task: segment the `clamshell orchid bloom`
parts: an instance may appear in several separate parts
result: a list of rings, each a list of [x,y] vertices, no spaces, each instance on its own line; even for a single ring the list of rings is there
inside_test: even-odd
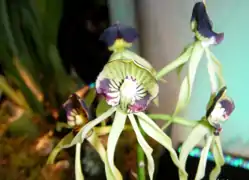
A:
[[[217,33],[213,31],[213,28],[212,23],[207,12],[205,4],[202,2],[197,2],[194,6],[192,13],[191,22],[191,28],[192,30],[195,34],[196,39],[202,41],[202,42],[210,45],[213,44],[218,44],[222,42],[224,38],[224,33]]]
[[[210,107],[208,109],[206,114],[206,118],[211,125],[215,128],[215,130],[214,134],[218,136],[222,130],[222,128],[220,122],[224,122],[224,121],[228,120],[231,114],[234,110],[235,109],[235,105],[232,99],[226,96],[226,87],[223,87],[217,94],[214,98],[212,103]]]
[[[71,147],[67,145],[70,144],[74,137],[84,125],[88,123],[91,117],[87,106],[83,99],[79,97],[76,93],[73,93],[63,105],[63,109],[64,108],[66,112],[67,120],[68,127],[72,129],[72,131],[63,138],[57,145],[51,153],[47,161],[47,164],[54,164],[54,162],[58,153],[64,148],[69,147]],[[106,152],[104,147],[94,130],[91,130],[85,138],[99,154],[101,158],[105,165],[106,166],[108,165],[106,161]],[[84,180],[84,176],[82,172],[81,163],[81,143],[76,143],[75,160],[75,172],[76,180]],[[108,171],[108,167],[104,168]]]
[[[105,100],[110,107],[111,108],[95,119],[84,125],[68,147],[78,143],[82,143],[92,129],[107,118],[114,114],[114,117],[111,129],[108,137],[107,150],[107,164],[106,175],[108,180],[121,180],[123,179],[121,174],[115,165],[114,160],[114,155],[117,143],[121,134],[124,129],[127,119],[129,119],[138,141],[147,158],[147,166],[149,177],[152,180],[155,168],[155,166],[152,154],[153,149],[149,146],[141,132],[142,130],[149,136],[164,146],[169,151],[173,161],[180,170],[181,177],[187,177],[185,170],[179,165],[179,161],[176,153],[172,145],[171,139],[159,128],[157,124],[144,113],[151,101],[157,102],[156,101],[159,91],[158,83],[155,76],[157,71],[144,59],[133,52],[127,49],[137,36],[135,29],[120,24],[116,24],[106,29],[101,37],[113,52],[108,62],[98,76],[96,82],[96,90],[98,94],[103,96]]]
[[[207,157],[208,155],[209,149],[213,149],[212,150],[215,160],[216,166],[211,173],[209,179],[217,179],[218,176],[221,170],[221,166],[223,166],[225,162],[224,159],[220,139],[221,126],[220,122],[223,122],[227,120],[233,111],[234,111],[235,107],[234,103],[232,99],[226,96],[226,87],[222,87],[214,96],[212,95],[209,102],[206,114],[198,123],[193,129],[187,138],[184,142],[181,148],[180,155],[179,160],[180,158],[181,165],[185,167],[188,155],[193,148],[203,139],[205,140],[205,144],[202,150],[200,159],[195,179],[199,180],[203,178],[205,174]]]

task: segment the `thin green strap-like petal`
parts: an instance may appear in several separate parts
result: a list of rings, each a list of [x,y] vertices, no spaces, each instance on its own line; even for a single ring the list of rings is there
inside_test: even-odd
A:
[[[221,145],[220,138],[221,137],[217,136],[215,138],[214,136],[214,141],[213,143],[212,150],[214,158],[216,164],[215,168],[211,171],[209,178],[209,180],[216,180],[218,177],[221,171],[221,167],[225,164],[225,162],[223,154]]]
[[[209,76],[210,81],[211,85],[211,92],[217,92],[217,91],[219,87],[218,86],[220,85],[218,85],[216,76],[215,71],[212,60],[211,60],[209,55],[207,52],[206,55],[208,60],[207,64]]]
[[[114,158],[116,146],[119,138],[124,128],[127,116],[128,115],[119,110],[117,110],[113,121],[112,128],[109,135],[108,139],[107,148],[107,154],[108,162],[113,174],[114,174],[115,180],[121,180],[123,179],[121,174],[117,168],[114,163]]]
[[[195,180],[201,180],[205,175],[205,174],[207,159],[210,147],[212,143],[213,139],[213,135],[209,135],[211,136],[208,136],[206,143],[202,150],[199,162],[198,167],[195,178]]]
[[[73,146],[78,143],[82,143],[87,136],[88,134],[93,128],[94,127],[98,124],[102,122],[104,120],[109,117],[115,112],[116,108],[112,107],[114,108],[111,108],[107,111],[101,115],[97,118],[89,122],[82,128],[81,129],[77,134],[69,145],[65,145],[61,147],[66,148],[68,148],[72,146]]]
[[[158,80],[159,80],[164,76],[170,72],[177,69],[178,67],[182,65],[188,61],[193,49],[193,47],[195,43],[194,43],[189,46],[190,47],[185,48],[181,55],[175,60],[171,62],[171,63],[167,65],[157,73],[156,78]]]
[[[81,143],[77,143],[76,145],[75,160],[75,179],[78,180],[84,180],[84,177],[82,172],[81,163]]]
[[[192,92],[193,86],[193,82],[194,84],[197,68],[202,57],[204,52],[204,49],[201,43],[197,41],[194,46],[192,52],[189,62],[188,73],[188,77],[189,91],[188,89],[189,96],[188,94],[188,99],[190,99]]]
[[[69,144],[70,144],[71,140],[72,142],[73,137],[73,133],[71,132],[69,133],[65,136],[60,141],[53,150],[50,154],[47,161],[47,164],[54,164],[54,162],[56,158],[56,157],[61,150],[63,149],[62,146]]]
[[[104,163],[105,165],[105,169],[107,180],[112,180],[116,179],[114,178],[111,170],[108,164],[107,160],[107,156],[106,151],[104,147],[99,138],[95,132],[93,132],[93,133],[89,138],[88,136],[87,140],[95,149],[98,153],[99,153],[100,157]]]
[[[155,169],[154,158],[153,160],[152,154],[153,150],[146,141],[140,131],[136,121],[133,114],[129,114],[128,116],[135,132],[138,142],[143,150],[147,158],[147,166],[150,179],[151,180],[153,180],[153,177]]]
[[[182,166],[185,170],[186,162],[187,158],[190,152],[194,147],[195,146],[199,143],[204,136],[209,133],[209,127],[205,125],[202,123],[200,123],[193,129],[187,138],[184,142],[181,148],[180,152],[179,161],[180,159],[181,168]],[[182,178],[181,180],[183,180]]]
[[[219,85],[218,89],[219,87],[219,89],[224,86],[225,86],[225,81],[223,76],[222,67],[221,63],[219,61],[211,51],[207,48],[205,49],[207,57],[208,58],[214,63],[212,64],[218,79]]]
[[[175,110],[173,114],[173,116],[177,115],[181,110],[185,108],[188,103],[189,96],[188,98],[189,92],[188,93],[189,88],[188,79],[189,78],[185,77],[182,82],[181,86],[180,87],[179,96],[178,94],[178,99]]]
[[[171,139],[160,129],[156,123],[145,114],[141,112],[135,114],[138,116],[139,122],[142,128],[146,134],[155,140],[166,148],[169,152],[173,162],[179,169],[181,173],[180,172],[180,176],[183,178],[181,179],[187,179],[187,174],[184,168],[180,163],[176,152],[173,147]]]

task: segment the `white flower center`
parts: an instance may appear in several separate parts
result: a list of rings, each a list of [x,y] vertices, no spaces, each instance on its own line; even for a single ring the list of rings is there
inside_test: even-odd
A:
[[[214,36],[209,39],[201,42],[201,43],[203,47],[203,48],[210,47],[208,46],[212,45],[216,43],[216,40]]]
[[[128,99],[132,99],[132,100],[136,97],[137,91],[137,85],[136,80],[131,77],[127,76],[124,81],[120,88],[120,93],[121,91],[122,96]]]

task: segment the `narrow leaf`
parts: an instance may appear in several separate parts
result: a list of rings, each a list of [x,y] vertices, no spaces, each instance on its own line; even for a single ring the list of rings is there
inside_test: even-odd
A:
[[[107,156],[106,151],[104,147],[99,138],[95,132],[93,132],[93,133],[89,138],[88,136],[87,140],[95,149],[98,153],[99,153],[100,157],[104,163],[105,165],[105,169],[107,180],[112,180],[116,179],[114,178],[111,170],[107,161]]]
[[[153,177],[155,169],[155,165],[154,160],[152,156],[153,149],[151,148],[144,138],[140,131],[136,121],[133,114],[129,114],[128,116],[129,118],[136,135],[138,142],[143,150],[147,158],[147,166],[150,179],[151,180],[153,179]]]
[[[181,167],[183,167],[185,170],[186,162],[187,158],[190,152],[201,140],[205,135],[209,133],[209,127],[202,123],[201,123],[194,127],[194,128],[187,138],[183,144],[181,149],[179,158]]]
[[[119,110],[117,110],[113,121],[112,128],[109,135],[108,139],[107,148],[107,156],[109,165],[116,180],[121,180],[123,179],[121,174],[117,168],[114,163],[114,158],[116,146],[119,138],[124,128],[127,116],[128,115]]]
[[[78,180],[84,180],[84,178],[81,166],[81,143],[77,143],[76,145],[75,160],[75,179]]]
[[[208,153],[213,140],[213,135],[210,135],[207,139],[206,143],[203,149],[202,150],[201,155],[198,166],[197,172],[195,178],[195,180],[201,180],[205,175],[206,166]]]
[[[178,157],[175,150],[174,150],[171,139],[160,129],[156,123],[145,114],[141,112],[135,114],[138,116],[139,122],[142,128],[146,134],[155,140],[166,148],[169,152],[173,162],[178,167],[180,172],[181,172],[180,175],[183,179],[187,179],[187,174],[184,168],[180,163],[178,159]]]
[[[225,164],[225,162],[223,154],[221,145],[220,138],[221,137],[218,136],[214,137],[214,141],[213,143],[212,150],[214,158],[216,164],[215,168],[211,171],[209,178],[211,180],[217,179],[221,171],[221,167]]]
[[[176,69],[180,66],[187,62],[188,61],[193,49],[193,45],[195,44],[191,44],[191,45],[184,49],[184,50],[178,58],[170,63],[170,64],[167,65],[157,73],[156,78],[159,80],[164,76],[170,72]]]
[[[58,154],[62,149],[62,145],[63,146],[70,143],[73,138],[73,133],[71,132],[69,133],[65,136],[60,141],[53,150],[50,154],[47,161],[47,164],[54,164],[54,162]]]
[[[78,143],[82,143],[86,137],[87,137],[89,133],[96,125],[100,123],[104,120],[110,116],[115,112],[116,108],[110,108],[110,109],[97,118],[93,120],[88,123],[83,127],[81,129],[77,134],[69,145],[63,145],[62,148],[68,148],[77,144]]]

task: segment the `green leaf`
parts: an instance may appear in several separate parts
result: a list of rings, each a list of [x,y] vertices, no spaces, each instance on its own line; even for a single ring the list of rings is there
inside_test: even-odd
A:
[[[62,149],[62,146],[68,144],[72,141],[73,137],[73,133],[71,132],[69,133],[60,140],[60,141],[53,150],[50,154],[47,161],[47,164],[54,164],[54,162],[58,154]]]
[[[77,143],[76,145],[75,160],[75,179],[78,180],[84,180],[84,178],[81,166],[81,143]]]
[[[147,166],[150,179],[151,180],[153,179],[153,177],[155,169],[155,165],[154,160],[152,156],[153,149],[151,148],[144,138],[138,126],[133,114],[129,114],[128,116],[129,118],[136,135],[138,142],[143,150],[147,158]]]
[[[107,104],[105,99],[103,97],[98,104],[96,110],[96,116],[98,117],[109,109],[110,109],[110,106]]]
[[[218,136],[214,137],[214,141],[213,143],[212,150],[214,158],[216,164],[215,168],[211,171],[209,178],[211,180],[217,179],[221,171],[221,167],[225,164],[225,162],[222,149],[221,145],[220,138],[221,137]]]
[[[19,96],[15,91],[8,83],[4,77],[5,76],[0,75],[0,88],[3,92],[5,94],[14,102],[21,107],[27,109],[29,109],[29,107],[26,101],[19,97]]]
[[[155,140],[166,148],[169,152],[173,162],[178,167],[180,172],[181,172],[180,175],[183,179],[187,179],[187,174],[184,168],[180,163],[178,159],[178,157],[175,150],[174,150],[171,139],[160,129],[156,123],[145,114],[141,112],[135,114],[138,116],[139,122],[142,128],[146,134]]]
[[[197,125],[196,125],[187,138],[184,142],[181,149],[179,158],[181,167],[183,167],[185,170],[186,162],[187,158],[190,152],[201,140],[204,136],[210,132],[209,126],[204,123],[205,122],[201,122]]]
[[[124,128],[127,116],[128,115],[120,110],[117,110],[113,121],[112,128],[108,137],[107,150],[107,156],[109,165],[114,176],[116,180],[121,180],[123,179],[121,174],[117,168],[114,163],[114,156],[117,143],[120,136]]]
[[[188,103],[189,97],[188,98],[189,92],[188,93],[189,88],[188,79],[189,78],[185,77],[182,82],[179,93],[178,98],[178,99],[175,110],[173,116],[177,115],[181,110],[185,108]]]
[[[211,136],[208,136],[206,143],[203,149],[202,150],[198,166],[197,172],[195,178],[195,180],[200,180],[205,176],[205,172],[206,168],[207,158],[209,151],[211,145],[213,140],[213,135],[209,135]]]
[[[99,138],[95,132],[93,132],[93,133],[89,138],[88,136],[87,140],[95,149],[99,154],[101,158],[105,165],[105,169],[107,180],[110,180],[115,179],[113,176],[112,172],[109,166],[107,159],[107,154],[105,149]]]
[[[91,130],[98,124],[102,122],[104,120],[112,115],[116,110],[116,108],[110,108],[110,109],[97,118],[89,122],[83,127],[81,129],[73,139],[71,143],[68,145],[63,145],[62,148],[68,148],[77,144],[78,143],[82,143],[88,135]]]
[[[156,78],[159,80],[164,76],[170,72],[176,69],[180,66],[187,62],[188,61],[193,49],[194,44],[192,44],[190,45],[184,49],[184,50],[178,58],[170,63],[170,64],[167,65],[157,73]]]
[[[189,93],[188,97],[188,101],[189,101],[192,93],[193,83],[194,83],[196,74],[197,68],[202,57],[204,52],[204,49],[201,43],[202,42],[197,41],[194,46],[192,52],[189,62],[188,74],[187,78],[188,76],[188,90],[189,88],[188,93]]]
[[[85,102],[88,107],[90,107],[94,100],[96,96],[96,92],[95,88],[90,88],[85,98],[84,99]]]

